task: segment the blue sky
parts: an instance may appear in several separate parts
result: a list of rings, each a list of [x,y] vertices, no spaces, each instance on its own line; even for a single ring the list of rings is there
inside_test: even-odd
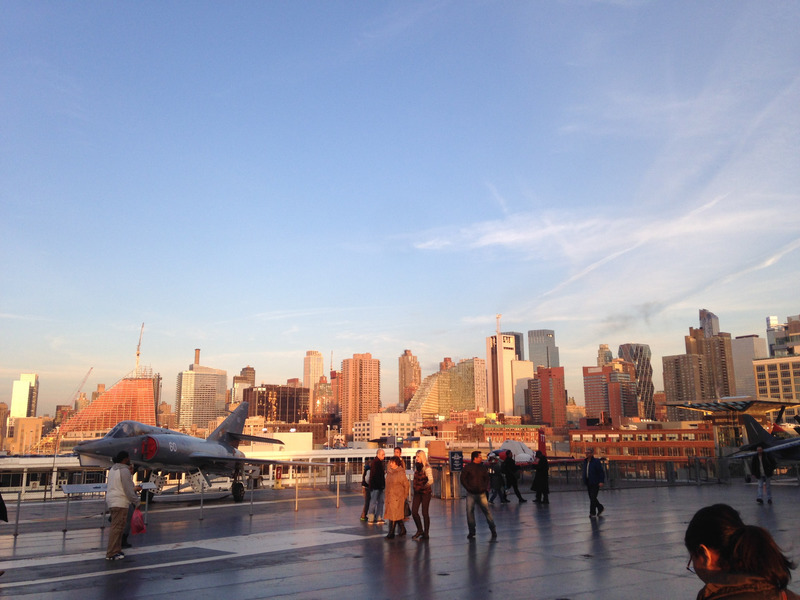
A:
[[[503,331],[554,328],[570,394],[583,401],[581,366],[595,364],[598,344],[650,343],[658,389],[661,384],[660,356],[684,352],[683,338],[703,307],[717,314],[724,332],[763,335],[766,315],[798,315],[800,283],[800,4],[789,2],[238,2],[25,2],[4,2],[0,31],[0,401],[9,401],[13,382],[23,371],[40,373],[40,414],[69,401],[90,366],[94,369],[83,391],[115,382],[133,368],[141,323],[145,322],[141,361],[164,376],[164,400],[174,402],[175,378],[202,348],[201,363],[236,374],[247,364],[255,367],[258,381],[277,383],[301,376],[305,350],[320,350],[328,364],[364,351],[381,360],[383,405],[397,400],[397,357],[408,347],[419,357],[425,376],[444,358],[485,357],[485,342],[501,312]]]

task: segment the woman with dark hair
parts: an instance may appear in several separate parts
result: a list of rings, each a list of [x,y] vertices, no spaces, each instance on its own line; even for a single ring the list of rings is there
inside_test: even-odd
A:
[[[690,554],[688,569],[696,574],[706,584],[697,596],[697,600],[737,599],[800,600],[799,596],[786,589],[791,577],[790,569],[794,568],[793,563],[783,554],[768,531],[759,527],[745,525],[737,511],[726,504],[717,504],[700,509],[691,520],[685,534],[685,545]]]

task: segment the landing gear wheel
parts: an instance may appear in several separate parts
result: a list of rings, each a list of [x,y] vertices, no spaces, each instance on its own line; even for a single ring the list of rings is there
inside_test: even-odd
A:
[[[245,494],[245,489],[243,483],[237,481],[232,484],[231,493],[232,491],[233,498],[235,502],[243,502]]]

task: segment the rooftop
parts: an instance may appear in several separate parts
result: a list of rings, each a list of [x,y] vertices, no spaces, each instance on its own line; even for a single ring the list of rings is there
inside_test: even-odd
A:
[[[103,559],[109,528],[100,529],[102,500],[71,500],[65,534],[66,501],[23,502],[18,537],[14,537],[16,502],[6,496],[10,523],[0,523],[0,594],[6,597],[63,599],[148,598],[168,596],[173,600],[282,598],[428,598],[485,600],[490,597],[581,600],[590,599],[693,598],[703,584],[686,570],[687,554],[681,541],[688,521],[699,507],[723,501],[739,509],[745,522],[767,527],[791,558],[800,559],[800,538],[795,517],[800,493],[796,480],[773,486],[774,505],[757,505],[755,487],[740,480],[730,484],[612,490],[600,492],[607,511],[599,518],[589,518],[586,493],[578,491],[553,492],[550,505],[509,503],[492,507],[500,539],[494,544],[479,513],[477,540],[468,542],[464,500],[431,501],[431,538],[427,543],[410,540],[415,525],[408,520],[409,537],[384,540],[387,528],[360,522],[361,494],[341,493],[339,508],[334,491],[300,489],[296,512],[294,489],[249,491],[243,504],[234,505],[230,498],[204,502],[158,503],[149,509],[147,533],[132,538],[133,546],[122,561],[108,562]],[[791,590],[800,591],[800,574],[796,573]]]

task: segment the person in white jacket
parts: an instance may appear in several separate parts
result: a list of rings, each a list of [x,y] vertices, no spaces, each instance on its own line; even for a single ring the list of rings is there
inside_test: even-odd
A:
[[[114,459],[115,463],[109,471],[107,480],[106,503],[111,516],[111,525],[106,556],[106,560],[119,560],[126,557],[121,550],[122,538],[130,504],[138,505],[139,501],[137,492],[141,491],[141,487],[134,485],[130,467],[129,453],[121,450]]]

